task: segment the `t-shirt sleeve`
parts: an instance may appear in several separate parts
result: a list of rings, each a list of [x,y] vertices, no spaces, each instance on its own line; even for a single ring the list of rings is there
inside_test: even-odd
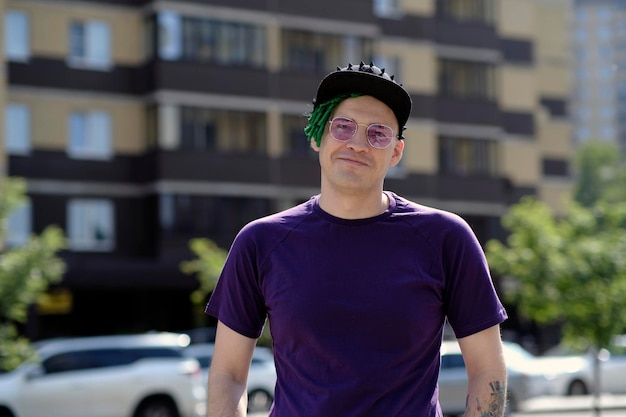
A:
[[[447,319],[454,331],[457,338],[465,337],[481,331],[498,324],[506,320],[507,314],[495,290],[484,252],[474,233],[464,220],[457,218],[445,237],[442,256],[443,269],[446,277],[445,304]]]
[[[205,313],[215,317],[231,329],[247,337],[257,338],[261,335],[267,313],[263,297],[260,289],[258,275],[259,253],[254,237],[254,229],[248,225],[236,237],[230,250],[214,291],[211,296],[205,309]]]

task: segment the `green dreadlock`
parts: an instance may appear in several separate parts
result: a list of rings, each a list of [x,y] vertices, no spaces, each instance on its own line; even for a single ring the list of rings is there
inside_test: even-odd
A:
[[[313,139],[319,148],[325,127],[332,113],[341,102],[345,99],[359,97],[361,94],[356,94],[343,94],[338,96],[323,103],[317,105],[308,117],[308,123],[304,130],[305,133],[309,142]]]

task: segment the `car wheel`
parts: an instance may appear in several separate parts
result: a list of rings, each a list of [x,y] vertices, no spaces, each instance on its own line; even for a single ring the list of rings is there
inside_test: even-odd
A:
[[[571,396],[586,395],[588,394],[588,390],[587,387],[584,382],[579,380],[572,381],[568,388],[567,395]]]
[[[4,407],[0,407],[0,417],[14,417],[14,414],[8,409]]]
[[[253,412],[259,412],[268,411],[271,407],[273,400],[273,396],[268,392],[264,390],[260,389],[252,390],[248,395],[248,411],[252,413]]]
[[[507,402],[504,415],[506,416],[510,416],[512,414],[511,413],[519,411],[518,406],[519,408],[519,406],[515,397],[509,391],[507,398]]]
[[[175,406],[171,400],[163,399],[154,399],[143,402],[134,416],[137,417],[179,417],[177,410]]]

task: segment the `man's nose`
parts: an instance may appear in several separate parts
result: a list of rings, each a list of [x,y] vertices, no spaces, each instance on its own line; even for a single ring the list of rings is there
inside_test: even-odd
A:
[[[369,150],[369,144],[367,138],[367,126],[359,124],[357,126],[357,130],[353,136],[348,140],[347,145],[349,147],[356,150]]]

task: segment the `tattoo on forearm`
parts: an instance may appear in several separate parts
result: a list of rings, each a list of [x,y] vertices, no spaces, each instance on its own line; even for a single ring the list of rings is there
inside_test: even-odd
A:
[[[479,417],[502,417],[504,414],[506,399],[506,385],[499,381],[494,381],[490,383],[491,392],[487,404],[481,404],[480,399],[476,398],[475,410],[478,414]],[[467,416],[472,415],[468,398],[465,415]]]

